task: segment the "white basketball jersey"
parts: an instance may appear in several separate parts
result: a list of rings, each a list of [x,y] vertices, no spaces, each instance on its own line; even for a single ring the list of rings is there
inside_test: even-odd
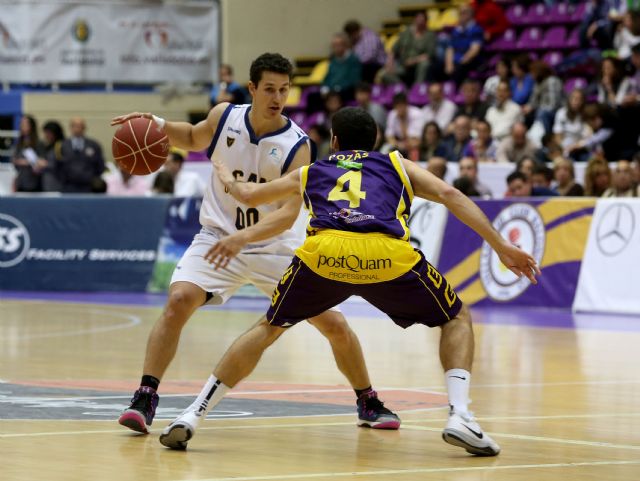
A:
[[[249,122],[250,105],[229,105],[221,117],[215,134],[208,151],[210,159],[223,162],[239,181],[252,182],[267,182],[281,177],[287,170],[299,148],[310,141],[304,131],[289,119],[284,127],[258,138],[255,134]],[[264,216],[280,207],[282,202],[262,205],[257,207],[249,207],[235,200],[225,189],[214,171],[210,182],[206,189],[200,212],[200,221],[203,226],[221,230],[226,234],[230,234],[254,224],[261,220]],[[288,254],[302,243],[304,232],[290,229],[275,237],[246,247],[264,252]]]

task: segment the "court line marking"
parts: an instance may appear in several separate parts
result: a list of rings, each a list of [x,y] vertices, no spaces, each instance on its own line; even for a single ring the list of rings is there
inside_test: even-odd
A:
[[[599,461],[566,463],[530,464],[512,465],[453,467],[431,468],[422,468],[390,470],[343,472],[311,473],[303,474],[277,475],[238,477],[213,478],[199,479],[196,481],[260,481],[294,479],[303,479],[341,477],[370,476],[385,476],[394,475],[457,472],[530,469],[565,468],[621,465],[631,465],[640,464],[640,461],[627,461],[612,460],[608,461]]]
[[[82,314],[84,315],[88,314],[109,315],[118,318],[128,319],[128,322],[99,327],[93,327],[82,329],[54,332],[39,334],[16,336],[4,337],[0,336],[0,340],[17,340],[21,341],[26,340],[47,338],[60,337],[67,337],[88,334],[93,334],[129,328],[142,324],[142,319],[138,316],[114,310],[90,309]]]

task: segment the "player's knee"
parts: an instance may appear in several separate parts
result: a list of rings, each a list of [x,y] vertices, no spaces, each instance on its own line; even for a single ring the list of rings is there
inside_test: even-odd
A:
[[[328,311],[320,316],[309,319],[309,322],[317,328],[332,344],[337,343],[346,343],[350,341],[352,334],[351,329],[341,313],[333,311]]]
[[[469,308],[463,303],[461,308],[457,315],[448,322],[445,326],[448,325],[452,327],[454,326],[459,328],[462,327],[469,329],[472,329],[472,323],[471,314]]]
[[[177,288],[178,289],[171,289],[169,293],[163,316],[170,322],[186,322],[185,316],[186,317],[190,316],[193,311],[199,306],[200,302],[199,296],[194,292],[190,292],[189,290]]]

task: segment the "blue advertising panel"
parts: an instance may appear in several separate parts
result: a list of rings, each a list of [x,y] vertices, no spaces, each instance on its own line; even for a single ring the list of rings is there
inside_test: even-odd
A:
[[[0,198],[0,290],[103,291],[145,291],[155,262],[158,242],[165,220],[169,199],[161,197],[145,198],[95,196],[21,197]]]

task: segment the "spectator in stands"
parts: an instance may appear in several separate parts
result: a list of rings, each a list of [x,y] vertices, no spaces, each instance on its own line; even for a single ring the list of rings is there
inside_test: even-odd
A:
[[[544,133],[549,133],[552,131],[553,123],[556,111],[560,108],[563,100],[563,87],[562,82],[553,72],[549,65],[543,61],[537,61],[532,64],[530,69],[531,75],[535,82],[532,94],[527,102],[523,107],[523,112],[529,119],[528,124],[534,124],[538,121],[544,129]]]
[[[479,181],[478,176],[478,169],[477,160],[470,157],[463,157],[459,162],[459,177],[469,179],[474,190],[480,195],[486,198],[490,198],[493,196],[490,188]]]
[[[613,108],[623,104],[626,97],[633,92],[633,86],[630,78],[625,75],[622,62],[614,57],[607,57],[602,60],[598,84],[597,83],[598,95],[598,102]]]
[[[640,151],[633,156],[632,167],[632,175],[634,184],[637,188],[637,196],[640,196]]]
[[[631,78],[631,82],[632,86],[627,96],[624,101],[624,105],[638,105],[640,102],[640,42],[631,48],[630,65],[634,74]]]
[[[333,35],[331,43],[331,52],[328,71],[322,83],[323,94],[333,91],[340,92],[345,102],[353,100],[355,87],[362,80],[362,66],[358,58],[349,47],[349,41],[346,34],[341,32]]]
[[[481,89],[479,81],[475,79],[465,79],[461,87],[461,92],[463,99],[463,103],[458,108],[455,114],[455,117],[462,115],[465,115],[471,118],[475,126],[475,121],[484,119],[486,115],[489,105],[480,99]]]
[[[392,55],[388,56],[381,79],[385,83],[393,83],[400,79],[408,86],[425,81],[436,52],[437,38],[434,32],[427,29],[427,15],[425,11],[420,11],[415,15],[412,25],[400,33],[399,37],[392,49]]]
[[[419,108],[408,104],[407,97],[404,92],[400,92],[393,96],[393,108],[388,114],[385,134],[386,144],[383,148],[384,152],[394,149],[398,149],[403,155],[416,161],[418,157],[418,149],[424,121],[423,114]]]
[[[618,58],[624,60],[628,59],[631,55],[631,49],[636,45],[640,44],[640,11],[634,10],[636,11],[627,11],[623,18],[622,23],[616,32],[614,39],[614,46],[617,51]]]
[[[513,101],[520,105],[525,105],[529,100],[534,88],[535,82],[529,71],[531,62],[528,54],[523,53],[514,58],[511,63],[511,68],[512,76],[510,80],[510,84]]]
[[[38,137],[37,123],[34,117],[30,115],[23,115],[20,121],[19,131],[19,135],[13,149],[11,160],[17,173],[14,183],[15,192],[38,192],[42,191],[42,170],[46,168],[48,164],[44,158],[44,146]]]
[[[362,26],[358,20],[350,20],[345,23],[343,29],[350,41],[354,53],[358,58],[362,65],[362,79],[366,82],[372,83],[377,73],[384,65],[386,61],[386,54],[384,46],[379,35],[374,32],[370,29]]]
[[[554,174],[553,170],[544,164],[537,163],[534,167],[533,172],[531,176],[531,180],[533,187],[551,189],[551,185],[554,179]]]
[[[323,125],[325,129],[330,130],[331,128],[332,119],[336,112],[342,108],[344,104],[343,99],[340,93],[335,91],[331,91],[327,93],[324,99],[324,109],[325,115],[323,119]]]
[[[426,169],[440,179],[444,180],[447,170],[447,162],[445,158],[439,157],[431,157],[427,163]]]
[[[453,120],[453,133],[448,136],[443,140],[443,144],[446,153],[444,157],[451,162],[458,162],[462,157],[471,140],[471,120],[467,115],[462,115]]]
[[[69,193],[80,193],[99,192],[105,187],[103,182],[99,182],[105,169],[105,164],[100,144],[96,140],[86,137],[86,124],[84,118],[75,117],[70,120],[70,137],[64,140],[62,144],[60,161],[56,165],[56,176],[61,185],[62,192]]]
[[[459,177],[454,180],[452,185],[462,193],[468,197],[480,197],[480,194],[474,186],[471,180],[463,176],[464,177]]]
[[[527,136],[527,128],[523,122],[516,122],[511,129],[511,135],[503,139],[498,146],[496,157],[497,162],[509,162],[516,163],[526,157],[535,157],[535,146]]]
[[[155,177],[153,182],[152,189],[152,194],[173,194],[174,190],[174,186],[173,177],[167,170],[161,170]]]
[[[594,43],[599,50],[609,50],[612,46],[614,27],[610,14],[613,1],[607,0],[591,0],[589,6],[580,26],[580,48],[585,49],[591,48]]]
[[[327,157],[330,153],[330,131],[322,124],[317,124],[308,128],[307,133],[309,137],[315,144],[317,151],[316,158],[321,159]]]
[[[372,87],[370,83],[362,82],[356,86],[355,93],[355,99],[357,106],[365,110],[373,117],[377,124],[379,129],[384,132],[386,126],[387,110],[381,105],[372,101],[371,98]]]
[[[48,121],[42,126],[44,151],[43,152],[43,159],[47,162],[47,166],[42,171],[42,190],[46,192],[59,192],[61,187],[56,175],[56,164],[60,161],[62,154],[62,145],[65,138],[63,129],[60,123],[56,121]]]
[[[501,36],[509,26],[509,22],[502,7],[493,0],[473,0],[471,4],[475,13],[474,17],[476,22],[482,29],[484,33],[484,39],[489,42]]]
[[[204,182],[196,172],[187,171],[183,169],[184,159],[184,155],[180,152],[176,150],[171,150],[163,169],[170,173],[173,179],[174,186],[173,195],[179,197],[199,197],[203,196],[206,187]]]
[[[542,187],[534,187],[531,181],[531,179],[521,172],[517,171],[513,171],[507,178],[507,184],[508,188],[507,195],[509,197],[520,197],[557,196],[557,194],[550,189]]]
[[[569,95],[568,100],[565,106],[560,108],[556,114],[554,121],[553,132],[562,147],[565,156],[570,156],[577,161],[585,161],[588,154],[584,149],[580,150],[576,149],[570,152],[571,147],[585,140],[589,133],[589,129],[582,117],[582,110],[585,104],[585,95],[583,90],[579,89],[574,89]]]
[[[601,157],[593,157],[589,161],[585,170],[584,189],[584,196],[601,197],[604,192],[610,187],[611,181],[611,172],[608,163]]]
[[[493,138],[500,141],[508,137],[511,128],[514,124],[522,119],[522,108],[511,99],[511,92],[510,85],[503,81],[499,83],[496,92],[496,103],[488,109],[487,113],[485,118],[491,127]]]
[[[435,82],[430,84],[428,88],[429,102],[421,109],[424,117],[424,122],[435,121],[444,133],[454,117],[456,110],[456,105],[450,100],[445,97],[442,83]]]
[[[611,185],[602,195],[602,197],[636,197],[637,193],[633,180],[633,174],[630,161],[626,160],[618,160],[616,167],[613,173]]]
[[[511,74],[510,66],[511,62],[506,56],[501,56],[496,63],[496,73],[485,80],[483,90],[483,94],[487,103],[491,104],[495,102],[496,98],[496,92],[498,85],[501,81],[509,83],[510,82]]]
[[[211,107],[223,102],[228,102],[234,104],[243,104],[246,102],[247,92],[239,83],[235,82],[233,75],[233,69],[231,65],[227,64],[221,64],[219,70],[219,84],[214,84],[210,92],[210,103]]]
[[[446,75],[454,80],[457,86],[477,68],[481,60],[480,54],[482,50],[484,35],[482,28],[474,21],[474,9],[469,5],[462,5],[459,9],[459,21],[458,25],[451,34],[448,47],[445,52],[445,60],[444,71]]]
[[[432,157],[442,157],[446,155],[446,150],[442,142],[442,132],[436,121],[430,121],[425,124],[422,133],[419,149],[419,159],[426,162]]]
[[[134,176],[116,164],[115,168],[111,171],[105,174],[104,179],[107,185],[106,194],[113,196],[143,196],[149,193],[149,185],[147,179],[142,176]]]
[[[561,146],[557,141],[555,135],[551,133],[547,133],[542,136],[541,147],[536,150],[535,159],[538,164],[552,163],[555,158],[562,156],[563,150]]]
[[[495,162],[496,158],[498,143],[492,138],[491,125],[485,120],[478,120],[476,123],[476,135],[467,146],[463,155],[466,157],[471,157],[480,162]]]
[[[533,177],[533,173],[536,166],[536,163],[533,157],[524,157],[516,163],[516,171],[521,172],[529,178]]]
[[[572,160],[560,157],[553,162],[553,171],[554,179],[556,184],[553,190],[561,196],[570,196],[572,197],[584,195],[584,188],[579,184],[575,182],[575,172]]]
[[[593,133],[581,142],[573,146],[570,150],[579,149],[586,149],[592,154],[597,154],[602,156],[606,159],[627,158],[631,157],[637,149],[637,141],[638,135],[632,132],[630,137],[625,125],[621,125],[619,117],[615,111],[603,105],[595,103],[585,105],[582,116],[591,129]],[[632,127],[637,128],[637,121]]]

